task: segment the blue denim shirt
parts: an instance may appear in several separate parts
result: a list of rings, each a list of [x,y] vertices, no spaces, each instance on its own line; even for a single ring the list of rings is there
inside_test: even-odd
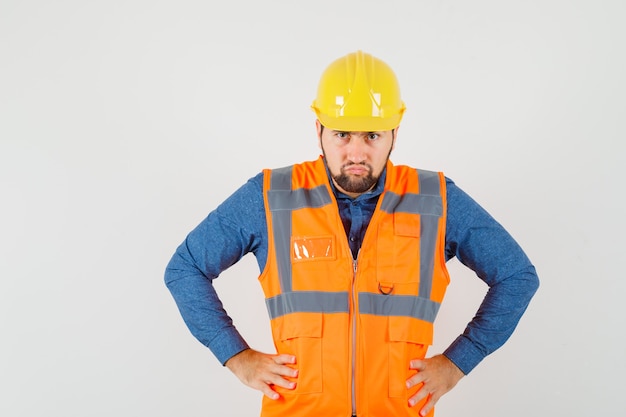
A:
[[[355,198],[350,197],[337,190],[332,181],[330,183],[339,208],[339,212],[349,244],[353,258],[356,258],[367,229],[370,220],[384,187],[385,177],[384,171],[375,188],[368,192],[362,194]]]
[[[268,242],[263,197],[263,173],[258,173],[207,216],[186,238],[173,255],[166,269],[165,282],[175,300],[185,322],[193,335],[213,352],[222,364],[239,352],[250,347],[237,330],[224,309],[212,284],[213,279],[248,253],[254,253],[261,272],[266,264]],[[539,282],[535,269],[520,247],[505,229],[480,206],[450,180],[446,179],[447,186],[446,261],[455,256],[490,287],[476,315],[468,324],[464,332],[455,339],[443,353],[467,375],[482,359],[498,348],[509,338],[537,289]],[[384,176],[372,191],[353,199],[333,189],[353,255],[357,253],[384,184]]]

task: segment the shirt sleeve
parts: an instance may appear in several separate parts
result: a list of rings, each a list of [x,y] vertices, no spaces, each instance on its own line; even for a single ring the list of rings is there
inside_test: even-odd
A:
[[[262,174],[258,174],[241,187],[206,217],[195,229],[190,232],[174,253],[166,268],[165,275],[165,282],[175,301],[186,325],[194,336],[203,344],[208,347],[222,364],[236,354],[248,348],[248,344],[240,334],[225,310],[213,286],[213,280],[249,252],[255,253],[258,261],[264,263],[266,254],[266,225],[262,192]]]
[[[538,277],[534,267],[522,249],[510,234],[474,200],[447,178],[447,191],[448,213],[446,229],[446,259],[457,257],[460,262],[474,271],[489,287],[488,291],[475,316],[468,324],[464,332],[453,341],[444,354],[466,374],[476,367],[485,357],[503,345],[513,332],[539,285]]]

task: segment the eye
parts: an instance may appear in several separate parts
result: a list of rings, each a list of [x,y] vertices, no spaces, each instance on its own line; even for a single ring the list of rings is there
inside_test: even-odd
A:
[[[379,134],[374,132],[369,132],[367,136],[368,140],[372,140],[371,141],[378,139],[380,136]]]
[[[341,132],[339,131],[335,133],[336,136],[341,139],[347,139],[349,136],[348,132]]]

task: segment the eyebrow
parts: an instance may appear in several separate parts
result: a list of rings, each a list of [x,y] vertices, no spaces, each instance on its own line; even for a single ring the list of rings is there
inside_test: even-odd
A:
[[[342,133],[355,134],[366,135],[374,133],[379,134],[382,132],[380,131],[349,131],[337,130],[333,130],[334,133]]]

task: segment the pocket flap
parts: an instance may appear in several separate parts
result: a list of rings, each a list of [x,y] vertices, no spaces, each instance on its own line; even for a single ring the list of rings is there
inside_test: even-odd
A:
[[[323,315],[320,313],[306,313],[301,312],[297,313],[292,313],[273,319],[275,322],[275,328],[278,333],[277,335],[280,340],[287,340],[300,337],[318,338],[322,338],[322,331]]]
[[[394,235],[401,236],[419,238],[420,236],[420,218],[417,214],[412,214],[399,212],[394,214]]]
[[[407,342],[417,344],[432,345],[433,339],[433,324],[425,321],[410,317],[390,316],[389,319],[388,329],[390,342]]]

